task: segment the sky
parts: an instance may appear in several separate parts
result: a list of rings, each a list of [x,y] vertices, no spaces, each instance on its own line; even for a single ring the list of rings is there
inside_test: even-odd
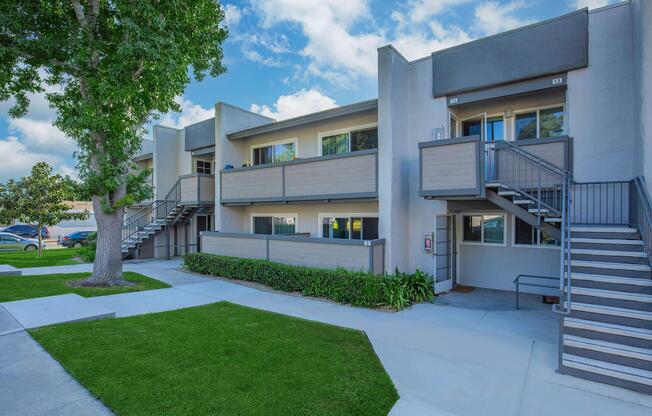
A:
[[[178,128],[213,117],[215,103],[221,101],[263,114],[278,120],[377,97],[377,47],[391,44],[409,60],[422,58],[437,50],[567,13],[582,7],[601,7],[619,0],[274,0],[222,0],[221,4],[225,12],[223,24],[229,28],[229,36],[223,47],[228,73],[190,84],[183,95],[178,98],[183,112],[162,115],[155,123]],[[74,143],[50,123],[57,117],[41,94],[32,97],[29,113],[22,119],[11,119],[8,114],[9,102],[0,103],[0,182],[27,174],[35,162],[43,160],[53,165],[57,172],[75,177]]]

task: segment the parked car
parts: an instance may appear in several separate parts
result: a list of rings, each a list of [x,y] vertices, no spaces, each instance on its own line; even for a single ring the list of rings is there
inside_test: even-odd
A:
[[[60,236],[57,244],[64,247],[68,247],[79,248],[87,244],[92,236],[96,232],[92,231],[77,231],[64,236]]]
[[[16,224],[7,228],[1,231],[5,232],[28,238],[37,238],[37,227],[33,225],[20,224]],[[43,239],[50,238],[49,231],[46,227],[42,227],[41,234]]]
[[[18,250],[33,251],[37,250],[38,246],[38,240],[34,239],[25,238],[17,235],[5,232],[0,232],[0,251],[14,251]],[[46,244],[42,242],[40,247],[45,248]]]

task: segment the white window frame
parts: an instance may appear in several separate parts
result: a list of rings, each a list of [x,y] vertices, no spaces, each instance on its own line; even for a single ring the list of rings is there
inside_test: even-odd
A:
[[[338,217],[345,218],[379,218],[379,213],[352,213],[346,212],[336,213],[331,212],[329,213],[319,213],[318,216],[317,226],[319,238],[331,239],[323,236],[323,219],[326,218]],[[348,240],[352,240],[350,231]],[[362,239],[359,241],[367,241]]]
[[[257,217],[272,217],[272,235],[277,235],[274,234],[273,219],[275,217],[293,217],[295,221],[295,233],[299,233],[298,229],[299,227],[299,218],[297,213],[252,213],[250,217],[250,223],[251,229],[250,227],[251,234],[254,234],[254,219]]]
[[[197,169],[197,162],[201,161],[202,162],[209,163],[210,165],[211,173],[209,174],[214,174],[215,172],[215,165],[214,160],[208,159],[209,158],[195,157],[193,163],[193,173],[199,173]]]
[[[491,211],[492,212],[466,212],[460,213],[459,230],[460,240],[460,244],[465,245],[487,246],[496,247],[507,247],[507,213],[500,211],[495,212]],[[480,216],[484,217],[486,215],[499,215],[503,217],[503,243],[488,243],[484,242],[484,218],[481,226],[481,238],[479,242],[473,241],[468,241],[464,240],[464,216]]]
[[[537,235],[537,244],[520,244],[516,243],[516,216],[511,215],[511,225],[512,229],[511,236],[511,243],[512,247],[517,248],[526,248],[533,249],[531,248],[542,249],[552,249],[559,250],[561,246],[557,245],[547,245],[541,244],[541,231],[535,227],[534,228]]]
[[[351,132],[367,129],[376,128],[378,127],[378,123],[376,122],[354,126],[328,131],[318,132],[317,139],[317,150],[318,156],[323,156],[323,151],[322,147],[323,143],[323,138],[330,136],[339,134],[346,133],[348,137],[347,140],[347,152],[351,152]]]
[[[459,120],[457,116],[451,111],[449,109],[449,120],[448,129],[449,129],[448,133],[448,137],[450,138],[454,138],[461,137],[457,134],[459,131]],[[454,121],[455,125],[456,134],[457,135],[453,136],[451,130],[450,132],[451,125],[451,121]]]
[[[561,107],[563,112],[564,122],[564,127],[562,136],[567,135],[567,120],[568,120],[565,103],[557,103],[557,104],[514,110],[513,113],[512,132],[511,136],[513,141],[515,142],[519,140],[516,136],[516,116],[520,114],[535,112],[536,114],[536,137],[531,139],[519,139],[522,140],[529,140],[540,139],[540,111],[548,109],[553,108]]]
[[[294,138],[278,140],[259,144],[252,144],[250,147],[250,165],[254,167],[254,150],[260,148],[277,145],[282,144],[288,144],[293,143],[295,150],[295,159],[299,158],[298,157],[299,151],[298,143],[299,143],[298,137],[294,137]],[[275,164],[276,162],[271,163]]]

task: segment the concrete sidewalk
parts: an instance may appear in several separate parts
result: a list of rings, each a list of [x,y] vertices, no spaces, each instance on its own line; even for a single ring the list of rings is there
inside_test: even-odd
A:
[[[88,301],[123,316],[174,309],[225,300],[241,305],[365,331],[380,359],[396,386],[401,398],[390,415],[546,415],[550,414],[599,415],[652,415],[652,397],[622,389],[555,373],[557,354],[557,320],[548,307],[525,300],[521,311],[513,310],[513,297],[481,291],[470,295],[454,293],[440,297],[434,304],[422,304],[397,313],[368,310],[297,296],[264,291],[221,280],[207,278],[177,270],[179,261],[127,262],[124,270],[131,270],[171,283],[172,288],[92,298]],[[19,409],[21,401],[29,401],[29,390],[4,390],[0,386],[0,401],[10,400],[12,408]],[[14,343],[0,344],[0,356],[11,354]],[[57,268],[38,269],[38,273],[52,273],[72,266]],[[76,401],[82,406],[88,404],[90,412],[95,411],[94,401]],[[51,386],[41,385],[38,390],[43,392],[60,384],[53,382]],[[75,382],[64,371],[61,382],[70,383]],[[25,377],[34,377],[40,370],[36,365]],[[9,336],[20,336],[32,340],[25,332],[12,332]],[[5,377],[0,367],[0,382]],[[24,377],[15,371],[13,377]],[[50,365],[59,365],[50,358]],[[35,412],[23,414],[49,414]]]

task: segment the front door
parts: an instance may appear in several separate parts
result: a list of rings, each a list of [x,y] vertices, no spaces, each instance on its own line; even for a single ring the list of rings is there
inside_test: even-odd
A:
[[[196,230],[197,252],[201,252],[201,232],[206,231],[210,231],[211,227],[211,219],[212,215],[200,214],[196,216],[197,224]]]
[[[451,215],[441,215],[435,217],[434,249],[435,275],[435,293],[445,292],[451,290],[456,283],[456,237],[455,216]]]

